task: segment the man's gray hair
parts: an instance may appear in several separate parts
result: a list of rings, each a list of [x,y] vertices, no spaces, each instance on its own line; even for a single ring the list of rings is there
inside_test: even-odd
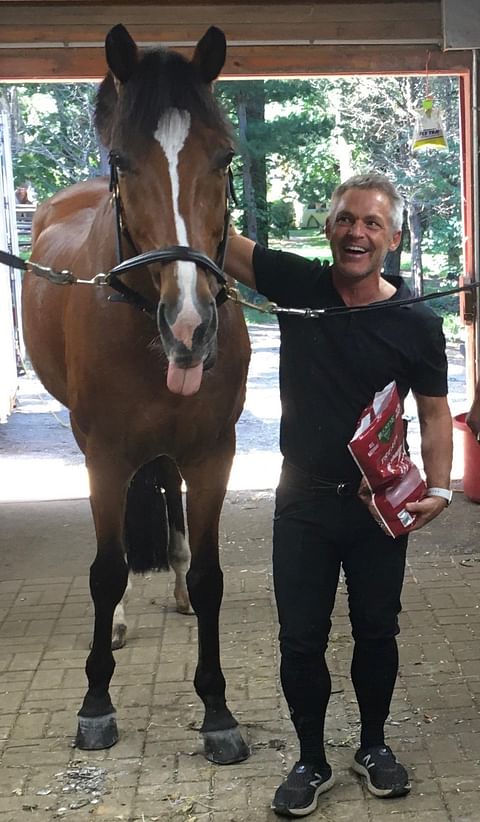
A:
[[[353,176],[337,186],[332,196],[329,214],[329,218],[333,220],[340,198],[348,191],[354,188],[372,190],[377,190],[385,194],[389,199],[391,206],[391,218],[392,226],[394,231],[401,231],[403,222],[404,201],[392,182],[385,175],[375,172],[370,172]]]

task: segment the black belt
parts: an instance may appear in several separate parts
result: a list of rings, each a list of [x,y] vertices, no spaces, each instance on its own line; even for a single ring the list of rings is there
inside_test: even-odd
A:
[[[280,482],[285,481],[288,485],[292,484],[305,490],[313,491],[321,493],[333,493],[339,496],[343,497],[356,495],[358,491],[358,481],[331,480],[303,470],[284,460]]]

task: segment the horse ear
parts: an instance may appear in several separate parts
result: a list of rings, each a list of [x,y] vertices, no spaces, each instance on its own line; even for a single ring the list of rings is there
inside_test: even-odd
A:
[[[112,73],[120,82],[125,83],[131,76],[138,62],[138,51],[137,46],[125,27],[121,24],[117,24],[108,33],[106,38],[105,45],[107,63]]]
[[[192,60],[193,65],[196,67],[205,83],[209,83],[217,78],[224,65],[226,56],[226,40],[223,31],[215,26],[211,26],[197,44]]]

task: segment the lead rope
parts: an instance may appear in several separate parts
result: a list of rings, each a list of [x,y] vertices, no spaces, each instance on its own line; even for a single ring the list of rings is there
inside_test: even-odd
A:
[[[224,292],[227,298],[239,304],[270,315],[281,314],[290,314],[308,319],[331,315],[340,315],[384,308],[390,308],[401,307],[474,290],[480,287],[480,281],[475,281],[462,286],[417,297],[413,297],[395,301],[380,301],[366,305],[353,307],[343,306],[332,306],[321,309],[280,307],[276,303],[267,301],[261,304],[252,303],[244,299],[236,287],[224,285]],[[57,271],[31,261],[27,262],[13,254],[0,250],[0,262],[7,266],[26,271],[30,271],[37,276],[46,279],[53,284],[64,285],[80,284],[100,286],[110,285],[114,277],[117,283],[114,287],[118,290],[124,289],[133,295],[137,294],[123,284],[114,274],[99,273],[91,280],[85,280],[75,277],[69,270]],[[130,298],[124,297],[141,310],[155,314],[157,307],[145,300],[145,308],[139,305],[137,297]]]
[[[466,285],[417,297],[406,298],[401,300],[384,300],[364,305],[351,307],[345,306],[331,306],[324,308],[294,308],[282,307],[271,301],[266,301],[261,304],[255,304],[244,299],[236,288],[230,288],[228,296],[235,302],[263,313],[275,315],[280,314],[292,315],[307,319],[314,319],[324,316],[334,316],[386,308],[403,307],[468,291],[480,287],[480,281],[475,281]]]

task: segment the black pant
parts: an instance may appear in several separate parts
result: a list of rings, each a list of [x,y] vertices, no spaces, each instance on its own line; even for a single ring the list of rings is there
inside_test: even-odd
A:
[[[277,493],[274,526],[273,553],[274,584],[280,625],[281,675],[282,686],[300,742],[300,759],[319,765],[325,760],[323,741],[325,715],[331,690],[331,683],[325,657],[340,569],[344,570],[348,594],[349,612],[354,640],[351,674],[360,710],[362,729],[360,743],[362,747],[384,744],[383,727],[388,714],[398,668],[398,652],[395,636],[399,633],[398,616],[401,609],[400,596],[403,583],[407,542],[406,536],[393,539],[384,533],[355,493],[345,496],[337,495],[336,490],[285,466]]]

